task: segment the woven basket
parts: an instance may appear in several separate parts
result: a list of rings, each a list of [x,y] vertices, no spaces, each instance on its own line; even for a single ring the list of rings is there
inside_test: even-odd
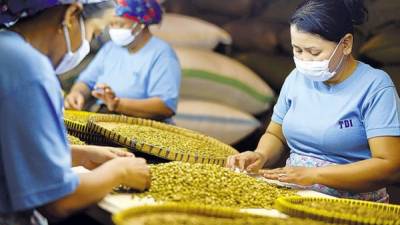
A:
[[[381,203],[363,201],[348,199],[336,199],[312,197],[302,197],[295,196],[291,197],[278,198],[275,203],[275,208],[276,208],[284,213],[294,217],[309,218],[322,221],[329,223],[340,224],[363,225],[400,225],[400,206]],[[391,219],[377,218],[372,216],[362,215],[350,211],[347,213],[340,212],[330,209],[324,209],[312,207],[302,204],[306,202],[317,202],[341,204],[346,207],[355,207],[357,208],[364,207],[368,209],[368,211],[376,211],[376,213],[389,213],[394,215],[398,219]]]
[[[202,156],[197,154],[183,153],[180,151],[175,151],[170,149],[166,146],[158,146],[157,143],[143,143],[138,141],[133,138],[127,137],[112,131],[103,124],[109,122],[124,123],[150,127],[161,130],[167,131],[176,134],[206,142],[211,145],[214,145],[216,150],[218,149],[229,152],[233,155],[238,153],[235,149],[215,139],[190,130],[185,129],[150,120],[122,116],[106,115],[98,115],[94,116],[91,116],[88,124],[88,128],[99,134],[118,144],[129,148],[134,151],[138,151],[165,159],[175,161],[180,161],[192,163],[203,163],[225,165],[226,159],[228,157],[212,157]]]
[[[219,218],[236,218],[259,217],[238,211],[240,210],[235,209],[219,207],[213,207],[202,205],[181,204],[171,203],[167,203],[165,204],[155,205],[151,205],[135,207],[130,208],[113,215],[112,219],[115,224],[120,225],[125,225],[127,220],[135,219],[133,218],[137,217],[141,217],[146,216],[150,217],[156,214],[160,215],[164,214],[173,213],[185,214],[191,216],[201,216]]]
[[[103,136],[95,133],[90,130],[87,124],[88,119],[89,120],[90,116],[95,115],[97,114],[95,113],[88,112],[82,111],[78,111],[66,110],[64,114],[64,123],[66,127],[69,134],[76,137],[80,139],[88,144],[102,145],[111,146],[117,146],[112,142],[107,139]],[[79,117],[86,121],[87,122],[80,121],[73,119],[74,117],[78,118]]]
[[[70,144],[71,145],[86,145],[86,143],[79,138],[69,134],[67,136],[68,141]]]

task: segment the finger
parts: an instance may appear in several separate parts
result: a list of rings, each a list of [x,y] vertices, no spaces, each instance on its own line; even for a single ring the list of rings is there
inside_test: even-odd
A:
[[[232,169],[234,169],[235,163],[234,164],[235,160],[235,156],[229,156],[227,159],[226,167]]]
[[[113,93],[113,91],[111,87],[108,86],[104,88],[105,92],[108,93]]]
[[[255,172],[259,169],[261,161],[259,159],[249,165],[246,170],[248,171]]]
[[[100,84],[96,84],[95,89],[103,89],[107,87],[108,86],[104,83],[98,83]]]
[[[76,105],[80,111],[83,107],[84,103],[84,98],[81,96],[79,96],[76,100]]]
[[[66,109],[70,109],[71,107],[67,99],[64,101],[64,106]]]
[[[266,173],[262,174],[263,177],[268,179],[277,180],[279,179],[279,174],[271,174]]]
[[[101,153],[102,155],[102,159],[99,160],[99,163],[103,163],[107,161],[118,157],[119,156],[111,151],[107,150],[108,151],[105,151]]]
[[[238,166],[240,170],[240,171],[244,171],[245,169],[246,159],[245,159],[241,157],[239,159],[238,157],[237,163],[238,161]]]
[[[114,149],[110,151],[114,152],[113,153],[119,157],[134,157],[134,154],[130,152],[124,150]]]
[[[277,168],[275,169],[263,170],[263,173],[266,174],[270,174],[270,175],[274,174],[278,174],[283,172],[282,168]]]
[[[298,184],[296,181],[298,180],[291,176],[280,176],[278,179],[278,181],[288,183]]]
[[[146,180],[146,184],[145,189],[149,189],[151,185],[151,180],[150,173]]]
[[[77,110],[79,110],[79,108],[77,104],[76,103],[75,99],[71,99],[69,102],[70,105],[72,109]]]
[[[103,99],[104,95],[101,93],[97,91],[92,91],[92,96],[99,99]]]

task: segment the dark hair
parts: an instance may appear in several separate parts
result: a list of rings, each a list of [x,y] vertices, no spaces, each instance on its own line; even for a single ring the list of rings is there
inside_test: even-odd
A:
[[[354,26],[363,24],[367,20],[368,13],[363,0],[306,0],[299,5],[290,20],[290,24],[296,26],[301,31],[319,35],[325,39],[331,41],[338,43],[347,33],[354,34]]]

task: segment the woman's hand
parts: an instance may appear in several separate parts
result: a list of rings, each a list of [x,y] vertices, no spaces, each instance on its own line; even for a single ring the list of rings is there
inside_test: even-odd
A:
[[[74,166],[83,166],[86,168],[91,170],[96,168],[102,164],[112,159],[120,157],[134,157],[134,154],[120,149],[120,148],[107,147],[99,146],[84,145],[80,146],[74,145],[73,144],[72,149],[73,162]]]
[[[124,185],[133,188],[137,190],[143,191],[149,188],[150,187],[151,179],[150,169],[146,162],[146,160],[142,158],[119,158],[117,159],[112,160],[116,162],[117,162],[117,167],[123,169],[123,174],[121,182]]]
[[[287,183],[291,183],[303,186],[310,186],[316,184],[316,176],[317,172],[316,169],[318,168],[296,167],[282,167],[284,168],[280,168],[269,170],[261,170],[260,173],[263,176],[268,179],[276,180]]]
[[[92,96],[103,101],[106,106],[107,106],[108,110],[112,112],[115,111],[118,106],[120,100],[116,95],[112,88],[105,84],[97,84],[94,91],[92,91]]]
[[[85,103],[85,99],[83,95],[80,93],[75,91],[70,93],[66,96],[64,101],[64,105],[66,109],[81,110],[83,109]]]
[[[261,153],[254,151],[248,151],[232,156],[228,157],[228,158],[226,166],[227,167],[231,169],[239,168],[242,171],[256,172],[263,167],[266,161],[266,158]]]

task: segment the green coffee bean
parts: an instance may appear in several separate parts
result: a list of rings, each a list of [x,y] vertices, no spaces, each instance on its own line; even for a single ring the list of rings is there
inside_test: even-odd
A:
[[[180,134],[170,131],[163,130],[147,126],[137,125],[133,124],[119,123],[107,123],[107,127],[111,130],[121,135],[135,140],[140,143],[144,143],[152,145],[169,149],[174,152],[185,154],[189,154],[201,156],[207,158],[223,158],[237,153],[233,149],[207,141],[203,140],[197,139],[189,135]]]
[[[82,141],[78,138],[74,136],[68,134],[67,137],[68,140],[71,145],[86,145],[86,143]]]
[[[158,201],[192,203],[239,208],[271,208],[274,203],[275,199],[281,196],[291,196],[296,195],[294,190],[275,186],[248,176],[243,174],[236,173],[226,168],[217,165],[205,164],[193,164],[178,162],[171,162],[171,163],[152,165],[151,168],[152,181],[150,189],[144,193],[133,195],[140,197],[152,197]]]
[[[64,118],[72,121],[80,123],[85,124],[87,123],[90,116],[95,114],[95,113],[80,111],[76,111],[66,110],[64,113]]]

